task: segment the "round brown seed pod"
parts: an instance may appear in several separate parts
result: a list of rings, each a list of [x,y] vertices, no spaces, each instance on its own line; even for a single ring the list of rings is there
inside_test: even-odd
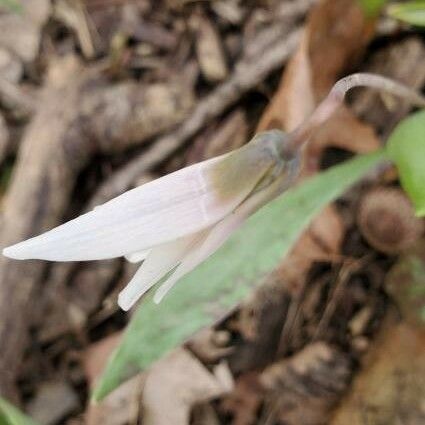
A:
[[[424,226],[422,220],[415,216],[413,206],[407,197],[401,189],[388,187],[386,188],[378,188],[372,189],[365,194],[361,200],[357,218],[357,222],[361,233],[368,243],[377,250],[387,254],[395,254],[404,250],[413,244],[422,234]]]

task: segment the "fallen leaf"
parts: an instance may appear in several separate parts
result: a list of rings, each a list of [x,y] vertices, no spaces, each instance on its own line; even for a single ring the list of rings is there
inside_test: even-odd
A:
[[[0,32],[2,35],[0,39],[0,45],[14,53],[22,60],[26,62],[33,61],[38,52],[41,36],[41,31],[42,27],[47,20],[50,12],[50,0],[27,0],[22,3],[22,12],[18,13],[11,11],[0,14]]]
[[[254,372],[250,372],[241,375],[237,380],[233,391],[222,399],[218,408],[226,415],[230,415],[232,418],[232,425],[252,425],[256,423],[257,417],[257,413],[263,400],[264,390],[259,382],[258,373]]]
[[[425,333],[402,323],[397,325],[394,319],[388,318],[387,322],[367,356],[362,371],[358,374],[348,395],[337,410],[330,425],[401,425],[413,425],[424,423],[425,419],[424,403],[425,397],[425,346]]]
[[[138,375],[129,380],[106,397],[101,403],[89,404],[85,414],[85,425],[123,425],[134,422],[138,418],[140,407],[140,397],[142,389],[142,377]],[[122,338],[122,332],[118,332],[107,337],[91,345],[84,354],[83,359],[83,364],[85,373],[89,386],[93,388],[98,378],[102,372],[112,351],[117,347]]]
[[[211,82],[218,82],[224,80],[228,74],[228,70],[224,54],[222,43],[220,39],[219,33],[215,27],[214,22],[209,19],[206,15],[200,12],[192,16],[191,23],[196,33],[195,42],[195,47],[201,71],[205,78]]]
[[[59,422],[72,412],[78,409],[80,403],[77,395],[74,389],[69,384],[64,381],[56,381],[52,382],[46,382],[39,385],[35,397],[27,406],[27,410],[30,416],[36,421],[44,425],[53,425]]]
[[[119,344],[122,338],[122,332],[118,332],[110,335],[107,337],[89,346],[89,347],[85,352],[83,358],[83,367],[90,387],[94,386],[98,378],[101,374],[111,353]]]
[[[196,334],[188,341],[187,346],[199,359],[205,363],[213,363],[233,352],[233,347],[229,346],[228,344],[231,338],[230,333],[224,330],[216,330],[210,327],[208,327],[203,329]]]
[[[0,47],[0,77],[9,82],[15,84],[19,82],[22,76],[23,72],[23,65],[21,61],[13,54],[5,48]]]
[[[421,327],[425,330],[425,240],[423,239],[402,255],[391,269],[386,278],[385,283],[385,288],[397,305],[404,320],[413,325]]]
[[[223,363],[215,367],[212,374],[191,354],[183,348],[179,348],[153,365],[147,374],[145,382],[142,401],[143,409],[143,424],[148,425],[187,425],[189,421],[191,408],[198,403],[207,401],[229,392],[233,386],[233,379],[227,366]]]
[[[210,404],[204,403],[194,407],[196,408],[193,411],[191,421],[191,425],[220,425],[219,419],[214,409]]]
[[[125,383],[110,394],[99,404],[91,404],[85,414],[85,425],[124,425],[136,423],[140,413],[140,400],[143,382],[139,375],[125,382]]]
[[[273,418],[286,425],[317,425],[326,423],[326,419],[329,415],[331,410],[341,395],[347,388],[351,372],[350,363],[348,356],[321,342],[317,342],[306,346],[303,350],[292,356],[275,363],[265,369],[261,374],[259,380],[267,392],[266,396],[269,400],[264,408],[263,416],[269,420]]]

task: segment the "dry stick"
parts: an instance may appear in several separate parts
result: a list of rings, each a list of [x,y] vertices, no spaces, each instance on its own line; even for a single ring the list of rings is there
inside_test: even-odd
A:
[[[328,326],[346,287],[353,273],[359,269],[363,261],[349,260],[342,264],[337,277],[334,283],[334,287],[328,298],[323,315],[320,319],[315,332],[312,338],[313,342],[322,338],[324,332],[327,326]]]
[[[233,104],[245,93],[260,83],[269,73],[283,64],[294,50],[300,38],[301,32],[300,28],[295,30],[282,40],[284,29],[279,25],[260,34],[251,44],[250,52],[254,51],[259,54],[242,60],[236,67],[230,78],[199,103],[190,117],[174,131],[157,140],[150,148],[135,158],[103,183],[90,202],[90,208],[100,204],[128,189],[135,180],[142,174],[156,166],[181,147],[193,136],[203,128],[208,122],[217,117]]]
[[[353,88],[360,87],[369,87],[384,91],[406,99],[416,106],[425,106],[425,98],[414,90],[402,84],[388,78],[374,74],[364,73],[358,73],[347,76],[336,82],[328,95],[319,105],[308,119],[289,135],[289,142],[285,142],[281,150],[284,155],[290,157],[297,155],[301,149],[305,148],[313,133],[343,104],[346,93]]]

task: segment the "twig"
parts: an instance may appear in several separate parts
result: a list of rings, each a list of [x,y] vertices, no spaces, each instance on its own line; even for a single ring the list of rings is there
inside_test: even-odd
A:
[[[365,262],[361,260],[349,260],[344,262],[341,267],[336,278],[334,288],[329,296],[325,309],[314,334],[312,341],[316,341],[322,337],[324,331],[328,325],[335,311],[347,284],[354,271],[358,270],[360,266]]]

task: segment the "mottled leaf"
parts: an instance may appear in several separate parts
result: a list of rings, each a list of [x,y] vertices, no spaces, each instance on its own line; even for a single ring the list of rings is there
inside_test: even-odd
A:
[[[92,396],[96,400],[100,400],[121,383],[184,341],[197,330],[213,322],[238,303],[258,284],[263,276],[273,270],[312,218],[328,203],[337,197],[383,157],[383,152],[360,156],[341,165],[336,166],[306,181],[274,200],[251,217],[239,231],[235,233],[223,247],[191,273],[184,277],[159,305],[152,303],[152,293],[144,298],[133,317],[121,344],[112,356],[100,381]]]

